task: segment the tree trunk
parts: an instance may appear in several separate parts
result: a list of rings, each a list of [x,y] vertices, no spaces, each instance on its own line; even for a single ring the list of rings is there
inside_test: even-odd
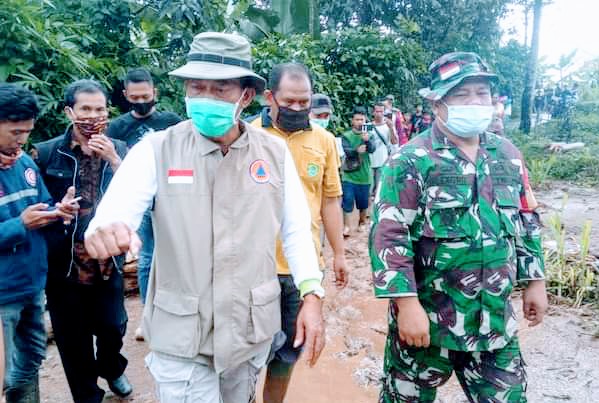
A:
[[[525,78],[525,83],[524,90],[522,95],[521,110],[520,130],[527,134],[530,133],[531,123],[531,118],[533,99],[534,89],[536,81],[536,74],[538,57],[539,43],[539,36],[541,17],[541,13],[543,5],[543,0],[535,0],[533,11],[533,30],[532,34],[531,45]]]
[[[530,9],[528,4],[524,4],[524,23],[525,27],[524,38],[524,46],[528,48],[528,41],[529,17],[529,13]]]

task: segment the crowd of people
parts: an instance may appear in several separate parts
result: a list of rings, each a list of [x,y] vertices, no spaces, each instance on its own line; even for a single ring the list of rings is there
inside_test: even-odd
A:
[[[570,86],[557,84],[554,88],[548,87],[544,89],[541,85],[538,85],[534,95],[533,112],[536,114],[547,114],[551,117],[562,117],[578,100],[578,83],[574,83]]]
[[[128,397],[133,389],[125,374],[128,362],[121,351],[128,320],[124,305],[123,266],[127,256],[137,260],[140,294],[144,307],[142,324],[136,324],[135,339],[147,342],[150,353],[144,358],[161,402],[255,402],[257,378],[263,368],[266,372],[262,394],[264,403],[284,402],[295,365],[302,356],[314,367],[325,345],[323,233],[331,246],[335,286],[342,289],[350,279],[343,238],[351,235],[352,210],[358,209],[358,231],[370,227],[369,245],[375,297],[389,299],[389,321],[380,402],[434,402],[437,388],[455,371],[469,401],[525,402],[526,377],[510,295],[517,282],[525,285],[523,311],[532,326],[541,322],[547,305],[538,213],[521,154],[507,139],[488,130],[498,111],[490,92],[498,79],[475,53],[449,52],[430,65],[431,85],[419,92],[425,102],[404,115],[396,106],[393,94],[372,103],[370,109],[356,105],[348,119],[352,127],[337,138],[327,130],[336,109],[327,94],[314,94],[310,71],[298,62],[275,64],[267,80],[252,71],[250,43],[239,35],[205,32],[194,36],[185,64],[168,74],[182,82],[187,117],[157,110],[157,93],[151,74],[141,67],[130,70],[124,78],[124,95],[132,110],[110,122],[107,91],[96,80],[76,80],[64,90],[64,113],[69,122],[63,135],[33,145],[31,156],[22,152],[41,109],[34,93],[16,84],[0,83],[0,304],[6,365],[3,389],[7,402],[40,402],[38,373],[47,348],[43,311],[49,310],[54,336],[74,402],[97,403],[105,396],[97,378],[103,378],[116,396]],[[241,118],[258,93],[267,104],[258,115]]]

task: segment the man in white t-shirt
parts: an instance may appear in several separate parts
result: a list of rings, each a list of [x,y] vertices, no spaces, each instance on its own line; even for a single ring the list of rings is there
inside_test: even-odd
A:
[[[375,152],[370,156],[371,160],[371,166],[373,173],[373,178],[372,195],[375,195],[378,187],[378,182],[380,174],[380,169],[384,164],[397,141],[392,121],[392,120],[384,117],[385,107],[382,103],[375,103],[373,110],[373,116],[372,129],[370,132],[371,138],[375,146]]]

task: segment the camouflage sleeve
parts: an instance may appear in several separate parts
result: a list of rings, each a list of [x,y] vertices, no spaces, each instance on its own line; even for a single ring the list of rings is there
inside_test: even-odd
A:
[[[369,239],[369,250],[373,274],[374,293],[376,297],[388,298],[417,295],[417,290],[413,265],[413,241],[410,229],[418,212],[418,202],[422,188],[415,169],[412,164],[404,160],[401,154],[388,161],[384,166],[381,173],[380,187],[376,197],[372,217],[372,224]]]
[[[517,269],[517,281],[537,280],[544,279],[544,258],[542,246],[541,231],[542,226],[539,215],[534,209],[537,207],[535,198],[529,183],[528,175],[524,161],[521,162],[523,185],[521,192],[521,201],[522,207],[520,213],[520,218],[523,228],[522,235],[516,239]]]

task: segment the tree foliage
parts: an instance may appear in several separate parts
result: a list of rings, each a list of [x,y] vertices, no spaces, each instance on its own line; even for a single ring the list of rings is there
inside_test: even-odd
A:
[[[38,95],[42,106],[42,114],[32,137],[34,141],[54,136],[62,131],[66,122],[62,112],[61,102],[64,88],[72,81],[83,78],[93,78],[98,80],[112,92],[113,105],[125,108],[119,80],[130,67],[144,66],[153,71],[159,82],[162,102],[170,109],[182,110],[179,99],[180,86],[166,78],[166,72],[186,54],[194,33],[209,29],[222,30],[225,24],[225,3],[219,0],[207,0],[200,2],[192,0],[69,0],[4,0],[0,10],[0,81],[19,82],[35,91]]]
[[[401,28],[402,20],[409,20],[417,25],[416,35],[423,48],[429,51],[433,58],[450,51],[461,50],[478,52],[485,58],[498,46],[501,33],[498,21],[507,11],[507,7],[513,0],[333,0],[321,3],[321,12],[325,26],[331,30],[341,26],[366,25],[396,30]]]
[[[120,80],[128,68],[142,66],[151,70],[158,83],[161,108],[183,113],[181,82],[168,78],[167,72],[182,64],[194,34],[206,30],[244,32],[255,43],[255,66],[260,74],[267,77],[274,63],[292,60],[304,61],[315,75],[315,90],[331,95],[337,107],[336,126],[343,127],[349,123],[345,115],[354,104],[371,104],[373,100],[388,93],[398,96],[403,107],[417,100],[416,89],[428,85],[427,65],[442,52],[456,50],[476,50],[492,64],[506,81],[511,81],[515,92],[521,81],[524,50],[515,43],[502,48],[498,46],[499,28],[497,20],[505,11],[506,0],[399,0],[297,1],[305,10],[317,4],[323,29],[321,39],[306,35],[279,35],[275,33],[282,17],[269,7],[283,1],[228,0],[4,0],[0,12],[0,81],[22,82],[40,96],[43,111],[32,140],[37,140],[60,134],[65,124],[61,102],[63,90],[72,81],[82,78],[95,78],[104,84],[111,93],[113,112],[124,111],[128,106],[122,96]]]

